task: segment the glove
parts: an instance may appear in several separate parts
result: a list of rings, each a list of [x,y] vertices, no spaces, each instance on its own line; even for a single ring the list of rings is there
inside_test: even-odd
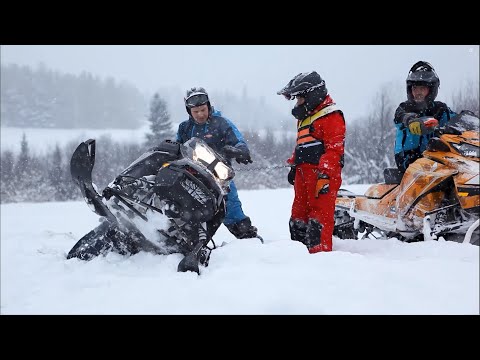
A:
[[[238,164],[239,163],[245,164],[245,165],[249,163],[253,163],[253,161],[249,153],[245,153],[247,154],[243,154],[235,158]]]
[[[315,196],[317,199],[319,195],[328,193],[329,189],[329,176],[323,173],[318,173],[317,178],[317,180],[315,192]]]
[[[292,185],[294,185],[295,182],[296,168],[295,166],[292,166],[288,174],[288,178],[287,176],[288,182]]]
[[[417,118],[413,118],[408,121],[408,127],[411,133],[415,135],[425,135],[432,132],[434,128],[438,126],[438,120],[432,117],[428,116],[424,116],[424,117]]]
[[[246,151],[236,147],[229,145],[223,146],[223,150],[225,154],[228,158],[235,158],[236,162],[245,164],[252,163],[253,161],[248,150]]]
[[[414,112],[410,113],[405,113],[402,118],[402,122],[405,127],[409,127],[409,123],[415,119],[419,117],[420,116],[416,113],[412,113]]]
[[[235,147],[230,145],[227,145],[223,147],[223,151],[228,158],[235,158],[235,157],[240,155],[242,151],[239,149]]]
[[[422,134],[421,121],[417,118],[413,119],[411,119],[408,124],[408,127],[411,133],[415,135],[420,135]]]

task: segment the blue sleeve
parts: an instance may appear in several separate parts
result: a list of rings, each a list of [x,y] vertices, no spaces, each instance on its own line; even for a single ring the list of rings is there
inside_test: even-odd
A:
[[[446,107],[448,108],[444,111],[441,119],[437,119],[439,120],[439,126],[443,126],[457,114],[448,107]]]
[[[248,148],[247,144],[242,135],[238,129],[233,123],[232,121],[227,118],[224,117],[229,128],[226,132],[226,145],[231,145],[237,147],[242,147],[248,149]]]
[[[184,123],[180,123],[177,131],[176,137],[176,141],[180,143],[183,143],[182,136],[182,134],[184,130]]]
[[[448,107],[449,108],[447,108],[450,115],[450,119],[456,115],[457,115],[457,113],[453,111]]]

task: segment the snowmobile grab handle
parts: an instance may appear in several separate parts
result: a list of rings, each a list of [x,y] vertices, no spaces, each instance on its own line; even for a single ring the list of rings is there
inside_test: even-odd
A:
[[[428,128],[434,127],[438,126],[439,123],[437,119],[433,118],[429,118],[424,121],[424,126]]]
[[[420,128],[421,135],[426,135],[432,133],[437,128],[439,124],[438,120],[433,117],[429,116],[422,116],[424,117],[415,118],[410,121],[410,124],[417,123],[419,124]],[[416,134],[420,136],[420,133]]]

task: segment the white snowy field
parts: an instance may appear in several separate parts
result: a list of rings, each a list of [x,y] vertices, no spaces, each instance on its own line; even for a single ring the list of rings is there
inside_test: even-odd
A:
[[[157,255],[142,253],[129,257],[112,254],[86,262],[76,259],[66,260],[66,254],[78,239],[98,224],[98,217],[82,202],[1,204],[1,314],[297,314],[479,314],[479,247],[475,245],[433,241],[407,244],[396,240],[341,240],[334,237],[334,252],[310,254],[302,244],[290,240],[288,224],[294,188],[287,189],[239,191],[244,210],[251,218],[266,242],[262,245],[258,239],[236,240],[223,225],[214,237],[218,245],[226,240],[229,244],[212,252],[209,266],[201,269],[201,274],[176,272],[181,255]],[[345,186],[356,193],[364,193],[365,185]]]
[[[39,154],[45,154],[53,151],[57,144],[61,148],[70,143],[77,144],[90,138],[98,139],[104,136],[109,137],[112,141],[124,143],[139,144],[145,142],[146,133],[150,132],[148,123],[136,129],[56,129],[34,128],[0,127],[0,152],[11,151],[17,155],[20,151],[23,134],[25,134],[30,150],[34,153]],[[286,133],[292,140],[295,136],[295,132],[288,132],[281,130],[273,131],[273,133],[277,139],[282,139]],[[254,130],[261,137],[266,136],[266,130]],[[176,131],[178,127],[178,123],[172,123],[172,128]],[[242,131],[247,130],[242,127]]]
[[[148,125],[144,125],[137,129],[56,129],[34,128],[1,127],[0,132],[1,139],[0,144],[2,152],[7,150],[16,153],[20,152],[22,138],[24,133],[29,146],[34,153],[42,153],[51,152],[57,144],[62,147],[71,142],[79,143],[90,138],[98,139],[102,136],[110,137],[112,141],[116,141],[126,143],[142,143],[145,139],[145,134],[148,130]]]

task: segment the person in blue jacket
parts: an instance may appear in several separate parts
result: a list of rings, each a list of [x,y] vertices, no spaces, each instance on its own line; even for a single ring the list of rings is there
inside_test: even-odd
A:
[[[189,119],[180,123],[177,132],[177,141],[183,143],[194,137],[200,138],[205,141],[208,145],[221,154],[229,161],[234,158],[239,163],[248,164],[253,162],[251,158],[249,149],[242,135],[234,124],[211,105],[208,94],[203,87],[195,87],[187,90],[184,100],[186,110],[189,116]],[[231,180],[230,187],[230,191],[227,195],[226,200],[226,215],[223,223],[234,236],[240,239],[257,237],[257,228],[252,225],[250,217],[244,214],[235,183]]]
[[[444,126],[456,113],[451,110],[445,103],[439,101],[435,101],[440,84],[440,80],[433,67],[430,63],[423,61],[419,61],[412,66],[406,79],[407,101],[401,103],[397,108],[395,112],[394,121],[396,129],[396,135],[394,151],[395,155],[395,160],[398,168],[401,172],[405,172],[408,166],[421,156],[426,147],[429,140],[433,135],[433,129],[437,126]]]

